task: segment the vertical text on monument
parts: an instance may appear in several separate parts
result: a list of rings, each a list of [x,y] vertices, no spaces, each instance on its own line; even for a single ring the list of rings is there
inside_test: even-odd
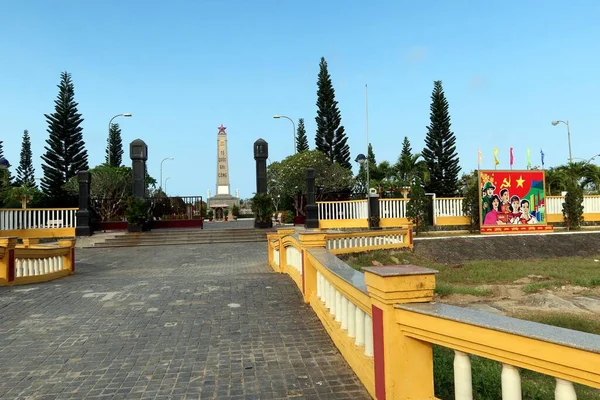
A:
[[[227,143],[227,138],[226,127],[222,125],[218,127],[217,144],[218,159],[217,166],[217,195],[223,194],[228,195],[230,194],[230,188],[228,166]]]

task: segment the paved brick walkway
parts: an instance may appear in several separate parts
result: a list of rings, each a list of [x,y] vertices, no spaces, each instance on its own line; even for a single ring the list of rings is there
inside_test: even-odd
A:
[[[48,283],[0,289],[0,399],[209,399],[274,399],[295,398],[318,399],[365,399],[370,398],[331,342],[311,309],[304,304],[290,279],[272,272],[266,263],[265,243],[103,249],[78,249],[77,275]]]

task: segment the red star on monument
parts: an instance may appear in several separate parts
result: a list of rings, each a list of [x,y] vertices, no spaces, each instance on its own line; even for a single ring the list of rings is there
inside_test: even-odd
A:
[[[224,134],[226,133],[225,131],[227,128],[223,126],[223,125],[222,123],[220,127],[218,127],[219,131],[218,133],[220,134]]]

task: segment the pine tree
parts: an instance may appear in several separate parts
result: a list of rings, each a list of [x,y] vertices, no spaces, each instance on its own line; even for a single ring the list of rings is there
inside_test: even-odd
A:
[[[303,151],[309,150],[308,139],[307,139],[305,127],[303,118],[300,118],[298,122],[297,134],[296,141],[296,148],[298,153],[302,152]]]
[[[74,98],[74,86],[71,79],[71,74],[64,71],[61,75],[61,81],[58,86],[59,91],[55,104],[55,111],[51,114],[45,114],[48,125],[49,138],[46,140],[47,146],[45,146],[46,153],[41,157],[44,163],[42,167],[44,174],[41,185],[44,192],[56,203],[65,198],[65,192],[62,187],[68,180],[80,171],[88,169],[88,157],[83,138],[81,124],[83,120],[77,109],[78,104]]]
[[[16,185],[21,186],[26,185],[32,187],[36,187],[35,178],[35,171],[33,165],[32,157],[31,142],[29,134],[27,130],[24,130],[22,142],[22,146],[20,156],[20,160],[19,165],[16,171],[17,172]]]
[[[412,157],[412,150],[410,142],[408,138],[409,137],[404,137],[402,149],[401,154],[401,159],[407,159],[411,157]]]
[[[335,91],[328,71],[327,64],[323,56],[320,62],[320,69],[318,77],[317,106],[318,107],[316,121],[317,125],[317,129],[315,141],[316,145],[316,149],[326,154],[332,162],[337,162],[347,169],[351,169],[350,156],[350,151],[347,141],[344,128],[341,124],[341,116],[335,96]]]
[[[430,174],[430,179],[426,186],[426,190],[435,194],[440,197],[451,197],[456,195],[458,190],[458,176],[460,171],[458,155],[456,149],[456,138],[451,129],[448,100],[447,102],[442,85],[442,81],[435,81],[431,97],[430,116],[430,125],[426,127],[428,130],[425,140],[425,147],[422,154]]]
[[[117,167],[121,166],[122,162],[122,157],[124,153],[123,146],[122,147],[121,129],[117,123],[113,123],[110,128],[109,135],[107,140],[106,157],[106,164],[112,167]]]

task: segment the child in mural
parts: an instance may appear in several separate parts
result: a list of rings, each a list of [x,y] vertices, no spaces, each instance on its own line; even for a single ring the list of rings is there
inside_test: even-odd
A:
[[[520,223],[523,224],[537,224],[538,222],[535,216],[531,215],[529,211],[530,204],[528,200],[523,199],[520,204],[521,208],[521,212]]]
[[[500,204],[501,202],[499,196],[494,194],[491,199],[490,204],[491,204],[490,209],[486,215],[484,221],[484,225],[494,225],[501,224],[499,225],[505,224],[497,218],[501,215],[500,208]]]
[[[520,224],[521,211],[520,210],[520,199],[517,195],[513,195],[510,200],[511,209],[510,222],[512,224]]]
[[[491,202],[494,190],[496,189],[492,182],[486,182],[482,189],[483,194],[482,197],[482,221],[485,221],[486,216],[491,210]]]
[[[510,201],[510,195],[508,189],[505,188],[500,191],[501,204],[500,207],[500,213],[497,219],[504,224],[510,223],[510,216],[511,212]]]

